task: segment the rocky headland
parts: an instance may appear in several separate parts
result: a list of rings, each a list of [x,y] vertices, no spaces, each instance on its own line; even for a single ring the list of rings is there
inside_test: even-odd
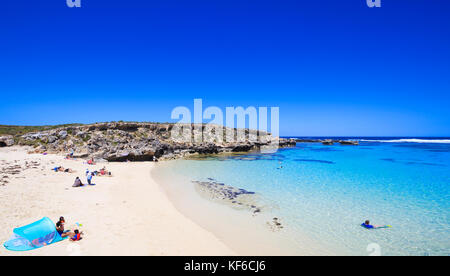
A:
[[[112,122],[110,123],[100,123],[88,125],[80,125],[64,127],[42,131],[16,135],[6,135],[0,137],[0,147],[8,147],[17,145],[34,147],[33,153],[67,154],[73,150],[75,158],[92,158],[96,160],[113,162],[118,161],[153,161],[155,157],[160,160],[169,159],[174,159],[196,154],[215,154],[225,152],[246,152],[252,150],[257,150],[272,143],[274,139],[267,133],[256,133],[260,139],[256,142],[249,140],[249,130],[245,130],[245,139],[240,142],[236,142],[224,135],[223,141],[205,142],[183,142],[171,138],[171,132],[175,124]],[[205,131],[205,125],[201,126],[192,124],[184,126],[191,127],[193,137]],[[279,139],[279,147],[286,147],[295,146],[296,141],[292,139]],[[230,128],[223,128],[225,133]]]

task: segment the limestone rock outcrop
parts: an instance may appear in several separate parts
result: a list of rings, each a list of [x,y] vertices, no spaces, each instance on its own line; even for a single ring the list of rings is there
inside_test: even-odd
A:
[[[15,142],[13,136],[0,136],[0,147],[8,147],[14,145]]]
[[[74,157],[83,158],[93,158],[98,160],[117,161],[151,161],[155,158],[162,159],[173,159],[193,154],[214,154],[222,152],[243,152],[258,149],[262,146],[271,144],[274,140],[270,134],[262,132],[258,134],[262,137],[256,141],[249,139],[249,131],[245,130],[245,137],[243,141],[237,142],[233,141],[224,135],[223,141],[212,140],[196,142],[191,141],[187,142],[171,138],[171,132],[174,126],[173,124],[112,122],[78,126],[73,126],[34,133],[29,133],[15,137],[0,137],[0,146],[23,145],[33,146],[36,152],[61,153],[68,153],[74,150]],[[205,126],[193,125],[184,125],[192,134],[192,138],[203,134],[210,139],[209,132],[205,132]],[[295,146],[296,141],[291,139],[279,139],[279,147]],[[224,133],[230,129],[224,128]]]

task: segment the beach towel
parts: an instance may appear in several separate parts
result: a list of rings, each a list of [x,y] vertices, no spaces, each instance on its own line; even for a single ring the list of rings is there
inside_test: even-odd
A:
[[[9,240],[4,243],[4,247],[9,250],[14,251],[25,251],[32,250],[58,242],[64,240],[57,231],[55,226],[49,218],[46,217],[42,219],[33,223],[13,230],[13,236]]]

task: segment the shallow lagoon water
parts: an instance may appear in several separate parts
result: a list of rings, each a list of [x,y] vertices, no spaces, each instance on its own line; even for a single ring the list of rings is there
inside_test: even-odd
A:
[[[382,140],[382,141],[361,141],[361,146],[327,146],[317,143],[300,143],[294,148],[280,149],[277,153],[271,154],[250,153],[241,155],[208,157],[202,160],[183,160],[176,163],[176,173],[188,179],[183,185],[187,185],[191,181],[202,181],[212,178],[228,185],[256,192],[266,204],[270,204],[274,207],[262,211],[283,219],[285,229],[278,234],[285,235],[293,247],[302,247],[302,239],[295,234],[300,232],[337,255],[368,255],[372,251],[367,247],[375,243],[382,255],[450,255],[450,143],[424,143]],[[375,225],[392,225],[390,229],[366,230],[359,225],[368,218]]]

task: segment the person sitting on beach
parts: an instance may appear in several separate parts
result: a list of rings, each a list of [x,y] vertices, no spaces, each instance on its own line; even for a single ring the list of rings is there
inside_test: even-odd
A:
[[[61,234],[64,232],[64,225],[65,221],[64,217],[60,217],[59,221],[56,224],[56,228],[58,233]]]
[[[79,232],[79,230],[77,229],[73,231],[75,232],[66,231],[62,233],[64,234],[60,234],[62,238],[69,237],[71,241],[79,241],[83,238],[80,236],[84,233],[83,232]],[[58,225],[60,222],[57,223],[57,224]]]
[[[70,159],[68,160],[73,159],[74,154],[74,150],[72,148],[71,151],[69,154],[67,154],[65,159]]]
[[[65,221],[64,217],[60,217],[59,221],[56,224],[56,229],[59,235],[63,238],[69,236],[69,232],[68,231],[66,232],[64,228]]]
[[[105,175],[111,176],[112,175],[111,172],[107,171],[105,167],[103,167],[100,171],[100,175],[104,176]]]
[[[87,163],[90,165],[95,165],[95,163],[94,158],[91,158],[90,161],[89,159]]]
[[[65,221],[64,217],[60,217],[59,221],[56,224],[56,229],[62,238],[67,237],[71,237],[69,238],[73,241],[78,241],[82,239],[81,236],[84,233],[82,232],[80,233],[78,229],[73,232],[73,233],[68,230],[66,232],[64,228]]]
[[[79,187],[83,186],[83,185],[79,177],[76,177],[75,181],[72,187]]]
[[[63,223],[59,221],[56,224],[56,228],[59,235],[63,238],[69,236],[69,233],[67,232],[65,232],[64,227],[64,223]]]
[[[79,241],[83,238],[80,236],[84,233],[83,232],[79,232],[79,230],[77,229],[73,231],[75,232],[73,233],[69,233],[70,239],[70,240],[74,242],[75,241]]]

